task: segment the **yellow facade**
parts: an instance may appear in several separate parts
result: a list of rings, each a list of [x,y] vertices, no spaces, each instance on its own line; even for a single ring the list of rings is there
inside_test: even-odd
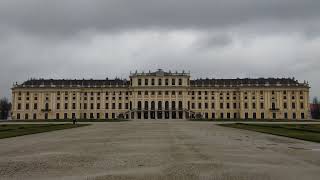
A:
[[[204,79],[190,80],[190,73],[181,72],[181,73],[166,72],[159,70],[155,72],[143,73],[130,73],[130,80],[123,80],[117,79],[111,80],[107,79],[103,80],[53,80],[47,79],[29,80],[21,84],[16,84],[12,89],[12,119],[69,119],[73,118],[82,119],[112,119],[116,118],[141,119],[178,119],[197,118],[220,119],[309,119],[309,86],[305,83],[300,83],[293,79],[284,78],[282,79],[275,78],[243,79]]]

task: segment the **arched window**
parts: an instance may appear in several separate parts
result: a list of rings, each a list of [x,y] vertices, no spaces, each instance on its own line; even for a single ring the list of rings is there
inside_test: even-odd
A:
[[[155,102],[153,100],[151,103],[151,109],[154,110],[155,110]]]
[[[147,109],[148,111],[148,101],[145,101],[144,106],[146,111]]]
[[[168,110],[169,110],[169,102],[167,101],[165,101],[165,109]]]
[[[161,110],[162,108],[162,102],[160,101],[158,101],[158,109]]]
[[[183,109],[183,105],[182,101],[179,101],[179,108],[180,110]]]
[[[175,101],[172,101],[172,109],[176,109],[176,105]]]

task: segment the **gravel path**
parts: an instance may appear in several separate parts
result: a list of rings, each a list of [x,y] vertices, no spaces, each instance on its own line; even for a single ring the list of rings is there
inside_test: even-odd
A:
[[[248,131],[217,126],[209,122],[161,121],[132,121],[117,123],[96,123],[90,126],[5,139],[0,139],[0,179],[28,179],[32,180],[55,179],[72,179],[76,180],[83,179],[93,180],[116,179],[152,179],[188,179],[239,180],[272,180],[276,179],[287,180],[319,179],[320,175],[320,144]]]

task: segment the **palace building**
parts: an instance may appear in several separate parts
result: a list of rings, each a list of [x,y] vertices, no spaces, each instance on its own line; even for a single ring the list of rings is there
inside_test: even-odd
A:
[[[306,82],[300,83],[296,80],[290,78],[222,79],[191,79],[190,73],[182,72],[166,72],[161,69],[155,72],[142,73],[130,73],[129,79],[77,80],[32,79],[19,84],[15,84],[12,89],[12,119],[22,120],[35,119],[69,119],[73,118],[82,119],[113,119],[117,118],[138,119],[183,119],[196,118],[219,119],[306,119],[310,118],[309,106],[309,86]]]

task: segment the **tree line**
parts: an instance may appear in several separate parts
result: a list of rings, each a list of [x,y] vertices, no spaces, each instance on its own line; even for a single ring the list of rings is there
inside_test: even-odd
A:
[[[0,119],[7,119],[9,115],[11,108],[11,104],[7,98],[1,98],[0,101]]]
[[[320,103],[317,97],[314,97],[313,100],[311,107],[310,107],[312,118],[316,119],[320,119]]]

